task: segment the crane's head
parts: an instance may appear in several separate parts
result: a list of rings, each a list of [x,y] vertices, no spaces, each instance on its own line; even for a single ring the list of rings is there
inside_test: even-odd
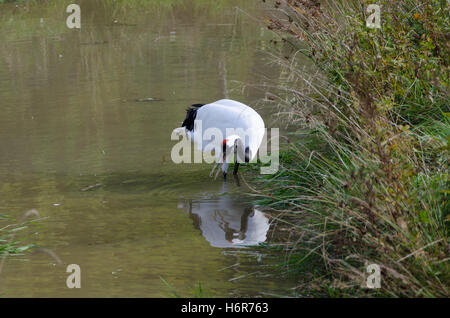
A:
[[[241,136],[235,135],[229,135],[223,142],[223,149],[224,153],[234,153],[237,157],[238,162],[243,162],[242,158],[243,160],[244,158],[244,162],[248,163],[250,161],[251,155],[251,151],[249,147],[245,147],[244,143],[240,137]]]

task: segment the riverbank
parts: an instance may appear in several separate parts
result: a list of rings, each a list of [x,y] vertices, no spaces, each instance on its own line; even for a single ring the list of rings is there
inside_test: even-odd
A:
[[[365,25],[369,15],[366,10],[371,1],[361,1],[354,4],[339,1],[322,5],[315,1],[271,1],[276,13],[265,22],[280,38],[274,42],[278,50],[273,60],[282,67],[284,75],[271,91],[269,100],[276,104],[295,132],[289,137],[290,141],[280,156],[280,170],[275,175],[254,177],[260,204],[273,211],[276,224],[288,229],[289,234],[285,244],[287,270],[302,272],[311,264],[315,264],[309,282],[302,282],[303,289],[333,296],[449,297],[448,188],[449,83],[448,6],[445,1],[426,2],[409,0],[394,4],[389,1],[377,1],[382,9],[381,28],[370,28]],[[306,73],[300,57],[309,59],[312,65]],[[380,271],[379,281],[373,278],[378,267]]]

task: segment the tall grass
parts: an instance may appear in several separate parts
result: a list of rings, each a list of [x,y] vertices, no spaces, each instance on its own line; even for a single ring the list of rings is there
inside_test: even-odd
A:
[[[275,7],[274,14],[266,20],[268,27],[281,37],[275,41],[281,49],[272,57],[283,69],[284,77],[271,89],[270,96],[295,129],[296,139],[281,156],[281,169],[276,175],[259,179],[262,203],[281,213],[279,221],[290,225],[290,243],[286,246],[295,261],[289,263],[290,268],[300,267],[305,260],[320,259],[320,284],[312,280],[309,287],[314,286],[331,295],[347,296],[362,295],[440,297],[449,296],[449,272],[448,159],[449,111],[448,85],[449,79],[449,9],[447,1],[428,1],[408,0],[397,2],[382,0],[376,1],[382,8],[381,29],[371,29],[366,26],[366,8],[372,1],[306,1],[265,1]],[[381,289],[367,289],[366,281],[368,264],[378,264],[381,269]],[[305,57],[311,64],[305,70]]]

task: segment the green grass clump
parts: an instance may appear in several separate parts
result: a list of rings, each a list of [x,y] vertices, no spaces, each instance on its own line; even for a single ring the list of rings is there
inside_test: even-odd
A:
[[[190,295],[187,297],[200,298],[212,298],[211,294],[209,292],[204,289],[200,281],[199,280],[198,285],[199,286],[194,286],[194,288],[190,288]],[[161,280],[170,293],[169,294],[170,297],[177,298],[182,298],[182,296],[178,293],[176,289],[169,284],[164,278],[160,277]]]
[[[17,239],[17,234],[24,230],[28,228],[32,221],[24,221],[29,215],[33,214],[35,210],[31,210],[25,214],[23,220],[19,223],[15,223],[11,217],[7,215],[0,215],[0,274],[1,274],[7,258],[9,256],[19,256],[29,252],[35,246],[31,244],[25,244],[19,239]]]
[[[409,0],[398,2],[382,0],[376,2],[382,9],[380,30],[366,27],[366,7],[374,1],[301,1],[287,0],[272,2],[279,12],[267,20],[268,27],[279,35],[282,46],[273,59],[283,68],[283,75],[272,92],[272,98],[287,116],[298,136],[280,156],[281,169],[276,175],[258,178],[262,194],[262,203],[282,213],[281,220],[291,226],[292,243],[287,246],[291,254],[308,252],[321,260],[321,284],[310,282],[327,295],[341,296],[449,297],[449,271],[448,146],[449,126],[449,7],[446,1],[427,1]],[[367,264],[378,264],[381,268],[381,289],[367,289]],[[305,56],[310,65],[305,71]]]

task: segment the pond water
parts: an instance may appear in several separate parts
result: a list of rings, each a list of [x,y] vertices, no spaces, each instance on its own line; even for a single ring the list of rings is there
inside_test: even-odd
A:
[[[269,274],[264,265],[276,262],[259,249],[243,248],[247,244],[256,244],[267,239],[270,223],[268,216],[253,206],[239,193],[246,190],[231,178],[225,182],[209,178],[210,164],[174,164],[169,157],[173,142],[169,134],[183,121],[186,107],[195,103],[206,103],[227,97],[255,106],[262,93],[250,88],[243,89],[240,83],[253,84],[277,71],[268,67],[264,52],[271,36],[252,18],[262,13],[258,1],[201,1],[158,1],[146,3],[136,1],[135,7],[122,5],[125,1],[78,1],[82,11],[81,30],[67,29],[65,6],[74,1],[51,1],[38,4],[0,4],[0,214],[7,214],[19,219],[29,209],[36,208],[43,219],[27,231],[18,233],[16,238],[47,248],[62,260],[59,266],[49,254],[43,253],[8,258],[0,278],[0,295],[8,297],[164,297],[170,294],[161,277],[183,296],[190,296],[198,281],[212,295],[217,297],[262,295],[266,293],[285,294],[294,283]],[[78,264],[81,269],[81,289],[66,288],[67,264]],[[270,109],[259,108],[266,122],[270,123]]]

